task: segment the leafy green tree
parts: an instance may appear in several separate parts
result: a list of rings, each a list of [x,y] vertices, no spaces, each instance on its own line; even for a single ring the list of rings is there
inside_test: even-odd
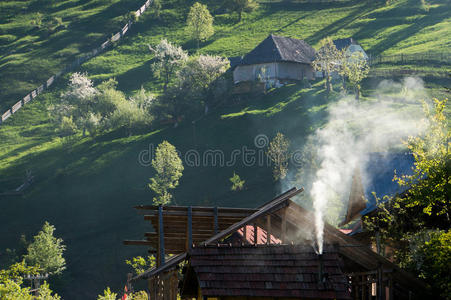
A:
[[[449,230],[451,226],[450,215],[451,156],[450,151],[451,145],[450,132],[445,114],[446,100],[440,101],[434,98],[434,104],[432,109],[424,102],[424,108],[427,118],[425,122],[428,126],[426,133],[421,136],[408,138],[407,145],[415,159],[412,175],[395,174],[394,180],[399,184],[408,188],[402,196],[389,197],[385,196],[383,201],[376,197],[378,208],[376,212],[364,218],[364,224],[368,231],[379,237],[381,244],[395,242],[397,246],[394,259],[402,267],[416,273],[432,286],[432,290],[449,295],[450,287],[448,274],[450,263],[450,235]],[[441,228],[448,231],[440,231]]]
[[[133,101],[129,100],[124,101],[119,103],[116,109],[111,116],[108,121],[111,128],[118,128],[122,127],[125,128],[129,136],[131,136],[134,129],[141,129],[146,127],[150,125],[153,121],[153,117],[143,108],[138,106],[138,104]]]
[[[423,106],[427,117],[427,122],[429,129],[424,136],[412,137],[407,141],[408,148],[412,153],[415,159],[415,165],[412,175],[401,175],[394,178],[401,186],[409,187],[406,197],[401,200],[407,207],[422,207],[423,212],[431,217],[439,218],[444,216],[448,227],[451,227],[451,133],[445,113],[447,99],[441,101],[434,98],[434,104],[432,110],[425,101]]]
[[[21,280],[24,276],[29,274],[32,275],[37,275],[40,267],[38,265],[32,266],[27,265],[23,259],[21,262],[18,262],[13,264],[8,267],[8,269],[4,269],[0,270],[0,283],[4,283],[8,280],[17,281]]]
[[[71,117],[63,116],[61,120],[61,122],[58,129],[59,131],[59,135],[62,137],[67,137],[73,135],[77,132],[77,127],[75,123],[73,122],[73,118]]]
[[[343,55],[342,60],[342,64],[339,71],[343,78],[348,78],[349,82],[355,89],[355,97],[358,102],[360,94],[360,84],[363,79],[367,77],[370,69],[367,61],[364,56],[362,52],[358,51],[353,53],[349,56]]]
[[[251,13],[249,12],[251,12],[258,7],[258,3],[254,0],[228,0],[227,3],[229,8],[233,11],[237,12],[239,17],[239,21],[241,21],[243,12]]]
[[[48,283],[44,281],[44,283],[40,286],[38,296],[34,299],[37,300],[60,300],[61,298],[59,295],[55,294],[52,295],[53,292],[52,291],[50,288]]]
[[[427,241],[422,245],[421,245],[417,255],[421,258],[421,262],[418,266],[420,277],[427,279],[431,285],[433,290],[439,291],[441,297],[448,300],[451,299],[451,279],[450,275],[451,261],[451,229],[446,232],[437,232]]]
[[[0,300],[7,300],[60,300],[60,297],[56,294],[52,295],[52,291],[50,290],[49,285],[45,282],[40,286],[39,291],[39,295],[35,297],[32,295],[29,287],[23,287],[23,277],[27,275],[38,275],[40,270],[39,266],[27,266],[24,260],[22,262],[16,263],[10,266],[8,269],[0,270]]]
[[[117,293],[112,292],[108,286],[104,291],[103,295],[98,295],[97,300],[116,300],[117,294]]]
[[[340,51],[339,52],[330,37],[326,37],[319,42],[319,49],[316,53],[315,58],[312,64],[315,70],[318,71],[323,72],[326,78],[325,87],[328,95],[332,91],[331,74],[335,71],[339,71],[339,64],[341,60],[342,54]]]
[[[270,143],[266,154],[269,157],[273,164],[273,176],[276,181],[285,178],[287,174],[288,168],[288,162],[290,153],[288,149],[290,144],[289,140],[281,133],[279,132]]]
[[[147,270],[155,266],[156,264],[156,260],[154,256],[142,257],[143,256],[138,256],[136,257],[131,258],[133,259],[127,260],[125,261],[127,265],[131,266],[136,274],[139,275],[143,273]]]
[[[66,248],[61,238],[54,237],[55,227],[47,222],[45,222],[42,229],[34,238],[33,242],[28,246],[27,253],[24,258],[28,265],[39,265],[41,270],[46,273],[53,274],[60,274],[66,267],[66,263],[63,254]]]
[[[172,199],[172,195],[169,193],[169,189],[173,189],[178,186],[180,178],[184,169],[182,162],[175,147],[167,141],[164,141],[158,145],[155,153],[155,157],[152,161],[152,166],[156,172],[155,176],[150,179],[149,188],[157,195],[153,199],[154,204],[159,205],[165,205],[170,203]]]
[[[73,120],[77,127],[83,130],[83,135],[84,137],[89,127],[91,129],[98,125],[95,121],[100,118],[95,113],[94,107],[97,91],[93,86],[92,81],[84,74],[78,73],[74,73],[70,78],[67,91],[62,94],[61,102],[50,107],[51,117],[60,125],[64,117],[68,117],[72,116]]]
[[[31,295],[29,287],[23,287],[21,286],[23,282],[21,278],[19,281],[9,280],[4,281],[6,282],[0,282],[0,299],[3,300],[18,300],[16,299],[25,300],[34,300],[34,297]]]
[[[189,91],[193,98],[201,99],[203,98],[207,100],[214,98],[213,92],[218,79],[226,72],[230,64],[228,59],[217,56],[201,55],[200,56],[191,58],[179,72],[178,77],[179,84],[184,90]]]
[[[127,299],[134,300],[148,300],[148,296],[146,292],[144,291],[137,291],[137,292],[130,294],[129,294]]]
[[[93,101],[92,110],[97,113],[100,117],[100,122],[103,124],[115,111],[120,103],[127,101],[124,93],[116,89],[117,85],[117,81],[114,79],[110,79],[103,82],[97,86],[97,92]]]
[[[153,0],[152,5],[152,6],[154,10],[154,16],[158,19],[160,18],[161,12],[162,7],[161,0]]]
[[[213,22],[213,18],[210,13],[206,5],[196,2],[191,8],[187,20],[187,29],[190,33],[193,39],[197,40],[197,47],[199,50],[199,45],[200,41],[205,41],[214,34]]]
[[[177,71],[183,64],[188,58],[188,54],[180,47],[174,45],[169,42],[165,39],[162,39],[158,45],[153,48],[149,45],[149,50],[154,53],[155,57],[154,58],[155,62],[151,64],[151,68],[157,78],[162,78],[164,83],[164,92],[166,92],[171,79]]]
[[[30,23],[32,25],[39,29],[41,28],[44,17],[40,12],[38,12],[33,15],[31,20]]]
[[[239,175],[234,172],[232,177],[229,179],[232,184],[231,189],[233,191],[238,191],[243,189],[244,188],[245,180],[242,180]]]

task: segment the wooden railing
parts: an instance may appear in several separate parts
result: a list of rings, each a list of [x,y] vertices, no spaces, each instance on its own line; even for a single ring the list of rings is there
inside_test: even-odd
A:
[[[130,19],[127,24],[118,32],[99,46],[91,51],[73,61],[71,64],[67,65],[64,69],[53,75],[46,81],[17,102],[9,109],[0,116],[0,125],[9,118],[9,117],[35,98],[54,83],[56,79],[60,77],[64,74],[72,71],[79,66],[90,59],[98,55],[113,44],[122,38],[130,29],[133,23]],[[136,18],[140,17],[144,12],[151,4],[153,0],[147,0],[135,13]]]

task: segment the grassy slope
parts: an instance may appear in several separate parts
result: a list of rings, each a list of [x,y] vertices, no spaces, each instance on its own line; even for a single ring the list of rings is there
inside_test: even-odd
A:
[[[220,109],[197,123],[195,137],[191,123],[184,123],[178,128],[160,128],[156,131],[124,138],[120,132],[106,134],[95,139],[87,138],[78,140],[71,145],[63,145],[54,134],[54,128],[48,121],[46,106],[56,99],[65,83],[63,79],[51,92],[43,95],[0,127],[0,191],[18,187],[26,170],[31,169],[36,177],[36,183],[24,198],[1,197],[3,204],[0,218],[6,226],[2,226],[1,245],[14,246],[20,233],[33,234],[45,219],[56,225],[58,233],[64,238],[68,246],[68,269],[64,278],[71,281],[69,286],[61,287],[66,299],[79,299],[83,294],[91,298],[108,284],[118,288],[125,278],[124,258],[134,254],[143,254],[141,249],[121,246],[121,240],[128,238],[142,238],[141,233],[150,229],[132,209],[131,205],[151,202],[151,195],[145,186],[152,170],[137,163],[139,152],[166,139],[183,152],[189,150],[221,149],[229,156],[233,148],[252,147],[255,135],[262,133],[272,136],[278,131],[286,133],[295,144],[301,144],[304,137],[324,122],[327,104],[319,91],[319,83],[311,90],[302,90],[300,86],[289,86],[248,102]],[[361,2],[316,5],[298,4],[289,5],[271,4],[263,5],[253,14],[246,16],[245,22],[236,24],[233,17],[226,15],[217,16],[216,35],[200,51],[228,56],[244,54],[271,32],[303,38],[314,45],[327,34],[337,37],[355,36],[370,53],[389,53],[422,51],[420,47],[443,49],[449,42],[449,20],[443,14],[448,6],[432,7],[427,15],[416,7],[402,1],[388,8],[375,8]],[[193,43],[189,41],[183,28],[185,11],[170,6],[162,13],[162,20],[156,21],[146,15],[134,29],[134,33],[110,51],[84,65],[83,69],[97,81],[116,76],[123,91],[130,93],[142,85],[157,92],[160,87],[158,81],[151,78],[147,43],[157,43],[162,36],[176,42],[193,52]],[[226,206],[253,206],[272,197],[281,188],[272,182],[270,170],[265,167],[246,168],[239,164],[229,168],[187,168],[175,195],[180,204],[220,204]],[[247,181],[248,190],[235,194],[230,193],[228,180],[234,170]],[[443,27],[443,31],[428,33],[434,26]],[[371,91],[373,83],[370,79],[366,86],[366,92]],[[439,82],[434,85],[434,92],[441,93]],[[422,44],[432,36],[431,44]]]
[[[80,54],[89,51],[98,46],[122,27],[124,23],[122,16],[142,5],[144,1],[138,0],[85,0],[81,1],[71,0],[55,1],[37,0],[0,1],[0,109],[2,113],[9,106],[17,101],[72,61]],[[37,28],[31,24],[37,13],[41,13],[44,18],[60,17],[65,27],[52,31]]]

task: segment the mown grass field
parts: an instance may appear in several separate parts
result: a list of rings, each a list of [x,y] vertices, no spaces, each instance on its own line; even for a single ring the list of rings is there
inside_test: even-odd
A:
[[[151,229],[132,209],[133,205],[151,203],[152,194],[146,186],[152,170],[138,162],[139,154],[166,139],[184,153],[191,149],[204,153],[208,149],[223,151],[227,160],[233,150],[245,146],[255,150],[254,137],[260,133],[272,138],[279,130],[290,138],[293,148],[300,147],[307,136],[326,122],[328,103],[337,97],[324,98],[322,82],[315,82],[311,90],[299,85],[291,85],[245,101],[227,103],[201,119],[193,126],[188,120],[176,128],[157,125],[147,131],[128,136],[122,131],[109,132],[95,137],[78,137],[69,142],[56,137],[54,124],[50,123],[46,107],[57,100],[67,83],[67,76],[60,80],[52,90],[42,95],[0,126],[0,193],[21,185],[26,170],[31,170],[36,181],[23,197],[2,197],[0,252],[7,247],[16,247],[21,233],[33,235],[46,219],[55,225],[59,236],[63,237],[67,245],[68,268],[63,278],[54,284],[66,299],[92,298],[108,285],[118,289],[122,287],[128,270],[123,261],[133,255],[145,255],[145,248],[125,247],[120,243],[125,239],[142,239],[142,233]],[[333,4],[265,3],[238,23],[234,14],[215,14],[215,35],[201,46],[198,52],[228,56],[243,55],[271,33],[301,38],[315,46],[321,38],[330,35],[336,38],[354,36],[368,52],[376,54],[415,53],[426,51],[440,52],[449,49],[451,32],[450,5],[447,1],[432,1],[428,12],[415,0],[401,0],[388,7],[359,1],[346,1]],[[9,17],[1,20],[0,33],[17,36],[8,44],[1,43],[0,72],[0,107],[11,98],[1,93],[23,96],[42,80],[28,72],[29,64],[36,58],[36,68],[44,79],[76,55],[97,45],[108,32],[117,30],[123,14],[141,5],[140,1],[68,1],[44,8],[38,5],[42,1],[17,1],[17,6],[2,3],[1,13]],[[182,46],[192,54],[197,51],[184,28],[188,5],[181,1],[166,1],[160,19],[155,19],[150,12],[145,14],[133,28],[131,34],[107,52],[83,65],[82,69],[97,83],[115,76],[121,90],[130,95],[142,86],[157,94],[161,92],[161,83],[152,76],[149,65],[151,56],[147,46],[165,38]],[[231,167],[187,167],[175,193],[179,205],[210,205],[254,207],[268,200],[284,188],[272,180],[270,167],[246,167],[239,162]],[[32,14],[38,11],[72,15],[73,19],[62,17],[69,25],[60,41],[48,39],[32,31],[19,31],[27,23],[19,18],[19,11]],[[426,85],[432,95],[442,98],[449,95],[449,79],[425,78]],[[231,193],[229,179],[235,170],[246,182],[246,191]],[[363,85],[364,100],[375,93],[379,78],[369,78]],[[54,49],[71,53],[67,56],[52,57]],[[23,49],[8,55],[7,49]],[[218,5],[211,4],[211,11],[218,11]],[[25,50],[34,44],[32,52]]]

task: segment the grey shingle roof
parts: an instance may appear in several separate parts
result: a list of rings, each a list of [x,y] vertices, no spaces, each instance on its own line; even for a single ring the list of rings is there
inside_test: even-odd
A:
[[[270,35],[255,48],[244,57],[241,62],[242,65],[246,65],[263,63],[274,62],[293,62],[310,64],[314,58],[315,54],[315,50],[308,44],[302,40],[274,35]]]
[[[357,44],[355,40],[352,37],[350,38],[337,39],[333,41],[334,44],[338,50],[341,50],[348,47],[353,44]]]
[[[190,252],[190,267],[194,269],[202,295],[211,297],[226,296],[271,297],[313,299],[351,299],[347,285],[347,280],[341,269],[341,263],[338,253],[329,246],[322,257],[324,271],[327,275],[327,279],[320,283],[318,276],[320,260],[311,247],[298,245],[294,246],[289,245],[269,246],[230,247],[224,246],[214,247],[195,247]]]

